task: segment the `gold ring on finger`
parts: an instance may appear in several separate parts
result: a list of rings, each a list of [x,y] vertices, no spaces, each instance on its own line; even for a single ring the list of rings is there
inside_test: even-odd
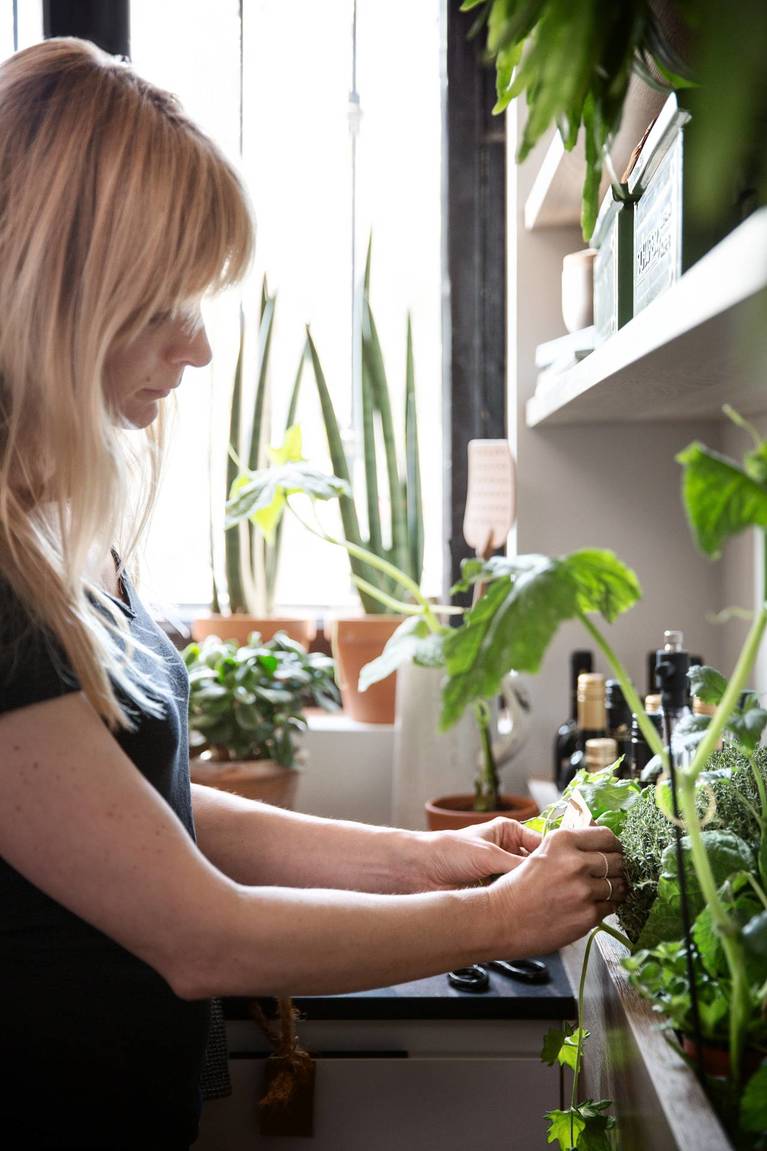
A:
[[[604,871],[603,876],[598,878],[605,879],[608,877],[609,869],[609,864],[606,855],[602,852],[598,852],[604,862]]]
[[[611,881],[606,875],[603,878],[606,883],[607,883],[609,892],[607,897],[607,901],[609,902],[613,901],[613,886]]]

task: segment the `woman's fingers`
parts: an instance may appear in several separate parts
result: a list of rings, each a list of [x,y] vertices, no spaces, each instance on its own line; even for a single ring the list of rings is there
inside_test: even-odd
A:
[[[627,889],[625,881],[621,878],[611,878],[596,879],[592,878],[589,882],[593,899],[597,902],[606,902],[615,903],[622,902],[625,898]]]
[[[587,869],[589,875],[599,878],[622,876],[623,872],[623,855],[617,852],[584,853],[584,865]]]

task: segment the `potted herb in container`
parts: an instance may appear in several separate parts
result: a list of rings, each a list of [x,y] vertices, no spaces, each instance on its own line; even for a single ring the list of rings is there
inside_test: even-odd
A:
[[[293,807],[305,753],[299,746],[299,735],[307,727],[305,711],[310,706],[337,711],[340,699],[333,672],[333,660],[319,653],[307,653],[302,646],[281,632],[266,642],[254,632],[245,646],[213,636],[187,646],[183,653],[190,680],[189,723],[192,781],[286,807]]]

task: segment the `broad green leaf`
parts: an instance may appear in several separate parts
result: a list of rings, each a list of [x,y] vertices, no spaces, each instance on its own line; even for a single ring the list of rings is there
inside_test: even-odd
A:
[[[687,673],[691,695],[698,698],[703,702],[718,705],[727,687],[727,681],[723,675],[714,668],[707,665],[692,666]]]
[[[735,737],[738,743],[747,751],[754,751],[760,744],[762,734],[767,723],[767,711],[758,707],[753,707],[745,711],[736,713],[728,719],[727,728]]]
[[[404,664],[412,662],[425,667],[444,667],[443,644],[445,635],[432,632],[423,617],[411,617],[404,620],[389,639],[381,655],[363,667],[359,677],[359,690],[364,692],[369,686],[386,678]]]
[[[767,1129],[767,1058],[748,1081],[742,1096],[740,1110],[740,1117],[741,1125],[746,1131],[763,1132]]]
[[[693,442],[675,458],[684,466],[683,485],[683,497],[689,521],[699,548],[712,558],[718,558],[727,539],[752,526],[767,528],[767,485],[757,482],[732,460],[707,448],[699,442]]]
[[[309,495],[312,499],[329,500],[348,493],[349,489],[345,480],[335,476],[328,475],[309,465],[299,461],[241,474],[233,483],[226,509],[225,525],[228,530],[246,519],[251,519],[269,539],[283,511],[286,497],[298,493]]]
[[[290,425],[286,430],[283,442],[279,447],[270,447],[269,451],[270,459],[274,465],[279,466],[291,462],[302,462],[302,435],[300,425]]]
[[[489,580],[486,590],[458,628],[453,630],[445,643],[448,678],[443,691],[442,729],[452,726],[471,702],[497,694],[502,677],[512,670],[535,673],[561,623],[582,613],[601,612],[609,622],[632,605],[641,593],[635,575],[610,552],[589,549],[560,558],[534,555],[495,559],[481,565],[472,560],[463,566],[464,583]]]
[[[578,1148],[580,1136],[584,1129],[586,1124],[578,1108],[564,1110],[551,1110],[546,1113],[546,1117],[549,1121],[547,1143],[558,1141],[561,1151],[571,1151]]]
[[[574,1031],[573,1025],[565,1024],[564,1028],[551,1028],[547,1030],[545,1034],[540,1059],[548,1065],[552,1066],[559,1061],[559,1055],[566,1038],[572,1035]]]

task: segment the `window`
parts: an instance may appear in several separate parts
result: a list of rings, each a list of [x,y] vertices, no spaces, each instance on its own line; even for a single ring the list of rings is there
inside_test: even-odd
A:
[[[257,257],[246,295],[249,315],[265,274],[277,300],[271,359],[272,443],[282,439],[288,395],[303,345],[305,323],[310,323],[351,455],[356,453],[352,324],[353,276],[362,274],[369,231],[373,232],[372,300],[397,417],[401,415],[404,386],[406,313],[412,310],[426,532],[424,587],[429,594],[440,592],[442,559],[441,305],[441,0],[357,1],[344,0],[318,5],[315,0],[251,0],[244,5],[243,44],[242,167],[257,218]],[[218,514],[222,520],[227,409],[236,356],[238,300],[216,301],[207,316],[215,360],[208,370],[189,371],[179,395],[177,428],[146,556],[150,592],[166,604],[206,604],[210,595],[207,519],[210,494],[208,479],[208,428],[214,437]],[[151,0],[132,0],[132,56],[139,71],[177,93],[190,113],[235,158],[239,152],[239,14],[236,0],[170,0],[159,7]],[[278,607],[287,610],[357,604],[344,555],[291,524],[285,531],[277,595]],[[307,458],[329,467],[311,372],[305,376],[299,412]],[[356,142],[354,205],[349,96],[355,76],[361,114]]]

